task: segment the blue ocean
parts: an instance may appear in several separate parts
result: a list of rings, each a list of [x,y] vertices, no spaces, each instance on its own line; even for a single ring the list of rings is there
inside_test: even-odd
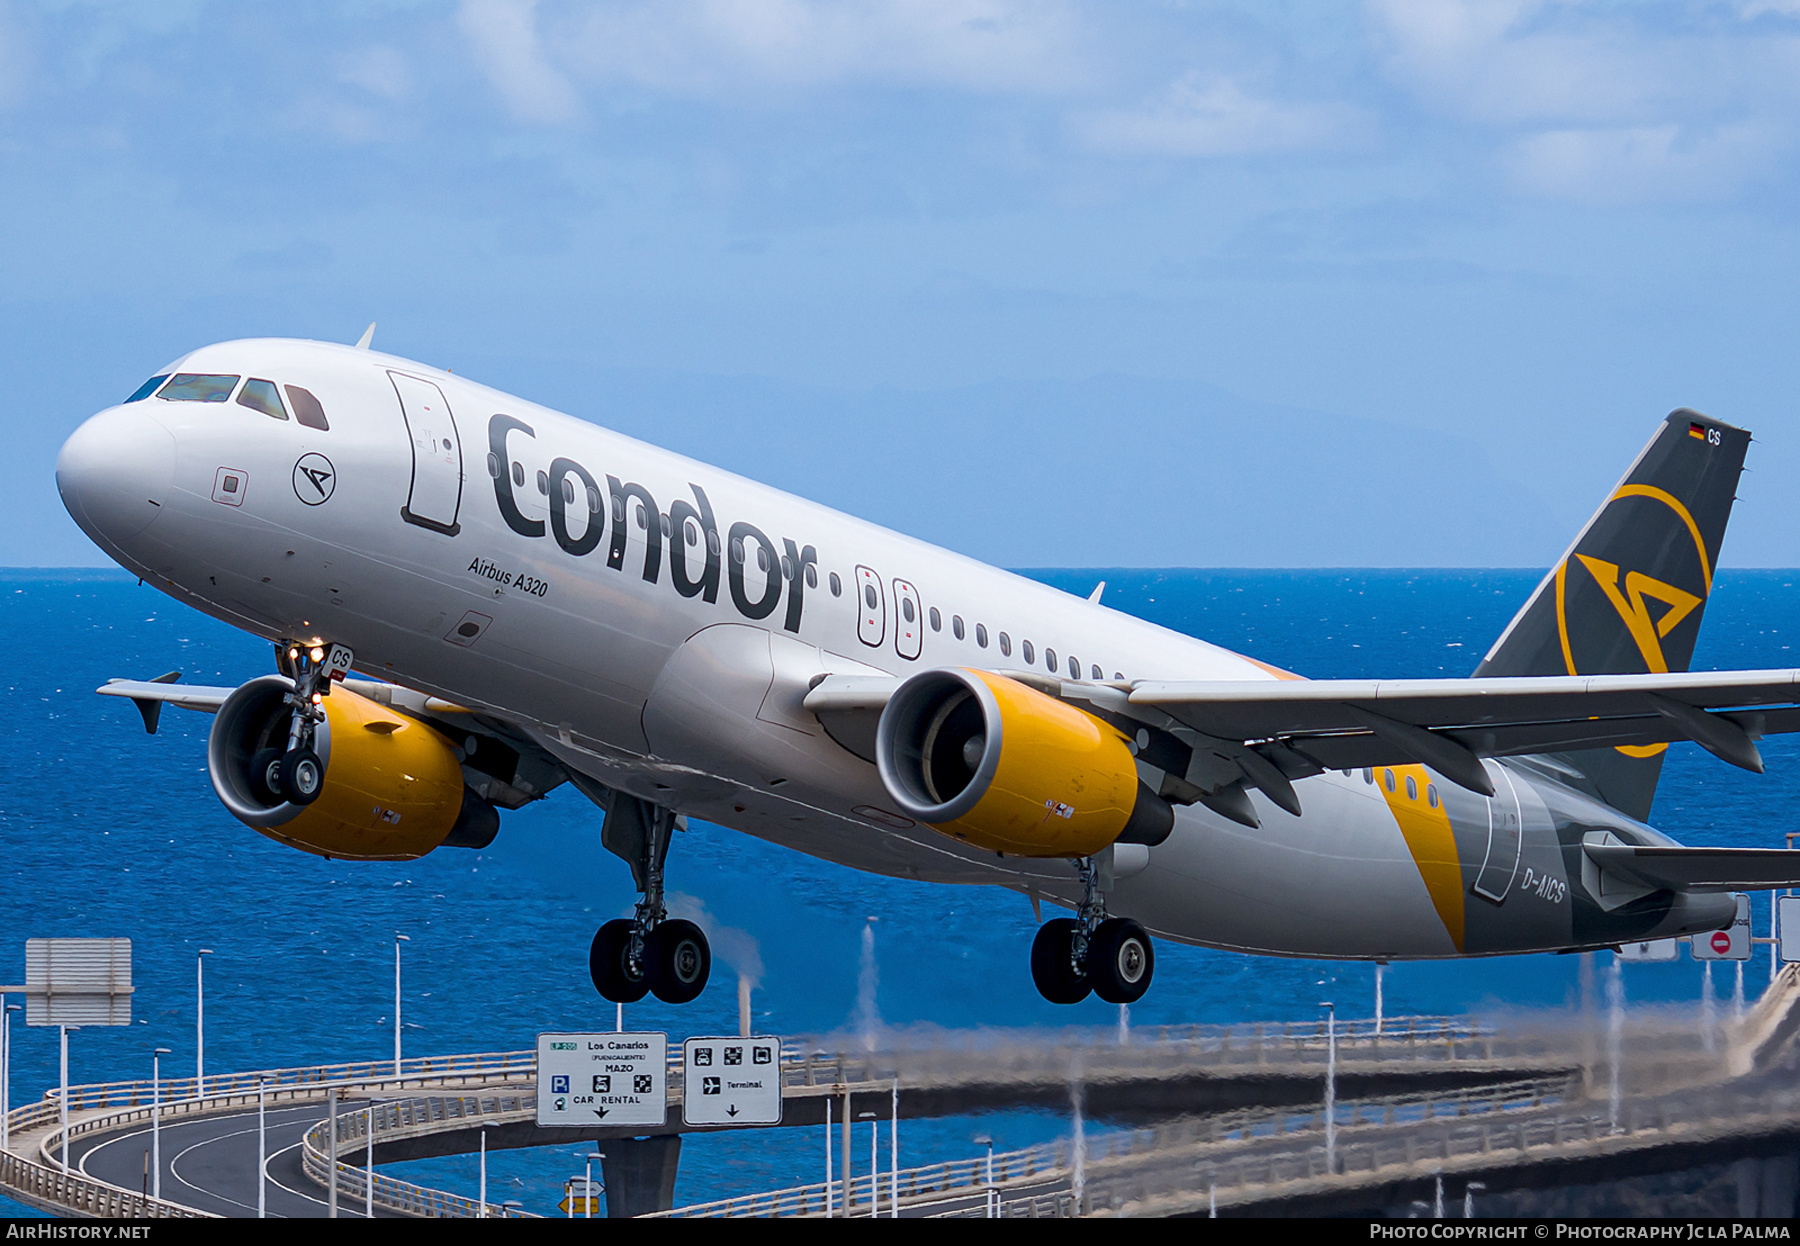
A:
[[[407,1055],[527,1049],[541,1030],[611,1029],[615,1015],[588,983],[585,957],[594,928],[633,903],[628,869],[598,845],[599,813],[570,787],[505,818],[499,838],[483,852],[445,850],[404,865],[326,861],[283,848],[236,823],[212,795],[204,769],[209,717],[170,709],[151,738],[130,703],[92,695],[109,676],[147,677],[178,668],[187,683],[234,683],[272,669],[270,649],[116,572],[0,571],[0,632],[8,641],[0,731],[0,982],[21,980],[27,936],[125,936],[134,940],[134,1025],[81,1031],[71,1038],[72,1081],[148,1077],[153,1047],[172,1049],[164,1068],[193,1071],[196,950],[207,946],[206,1065],[212,1072],[391,1056],[394,935],[404,933],[404,1037]],[[1036,996],[1025,963],[1035,925],[1028,902],[1013,893],[904,883],[855,873],[698,822],[673,846],[668,885],[702,908],[721,956],[707,993],[682,1009],[649,1000],[626,1009],[626,1027],[686,1035],[736,1031],[736,970],[752,973],[757,1030],[787,1035],[852,1034],[862,1027],[1116,1027],[1119,1010],[1097,1001],[1059,1009]],[[1517,571],[1034,570],[1034,578],[1083,595],[1104,578],[1106,604],[1312,677],[1466,676],[1540,576]],[[1162,944],[1151,994],[1131,1010],[1131,1025],[1307,1018],[1329,997],[1345,1016],[1372,1012],[1373,967],[1247,957]],[[1777,846],[1799,825],[1800,741],[1780,736],[1763,743],[1769,773],[1752,777],[1686,744],[1671,749],[1652,821],[1688,843]],[[1576,996],[1578,957],[1540,956],[1393,966],[1385,977],[1389,1014],[1563,1006]],[[1701,633],[1696,669],[1790,667],[1800,629],[1800,572],[1720,572]],[[683,1146],[678,1204],[819,1179],[824,1139],[815,1128],[694,1136]],[[970,1156],[983,1132],[1001,1149],[1044,1141],[1069,1129],[1054,1113],[1011,1113],[903,1125],[902,1164]],[[548,1213],[581,1163],[568,1148],[499,1152],[489,1158],[491,1189]],[[39,1096],[57,1077],[56,1031],[15,1027],[12,1101]],[[1627,969],[1632,1000],[1699,1000],[1701,968],[1687,960]],[[394,1165],[407,1178],[473,1194],[477,1166],[472,1156]],[[1766,985],[1769,964],[1761,948],[1745,970],[1750,994]],[[1768,931],[1768,900],[1756,898],[1755,933]],[[1,1199],[0,1214],[29,1214]]]

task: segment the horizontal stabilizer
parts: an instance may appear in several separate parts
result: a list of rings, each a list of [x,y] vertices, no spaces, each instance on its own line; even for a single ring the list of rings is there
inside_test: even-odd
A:
[[[1584,844],[1584,851],[1602,870],[1657,890],[1677,890],[1693,892],[1726,892],[1800,887],[1800,850],[1663,846],[1639,846],[1616,844]]]

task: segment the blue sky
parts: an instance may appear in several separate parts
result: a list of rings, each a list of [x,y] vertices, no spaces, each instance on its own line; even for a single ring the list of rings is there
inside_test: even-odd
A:
[[[99,562],[55,499],[53,454],[68,430],[177,353],[208,341],[268,334],[352,340],[375,319],[377,343],[1005,565],[1548,565],[1668,409],[1688,404],[1757,432],[1726,564],[1800,565],[1800,413],[1795,412],[1800,0],[1610,3],[1543,0],[1373,0],[1367,3],[1085,3],[1056,0],[662,0],[656,3],[100,3],[0,0],[0,419],[14,449],[13,486],[0,493],[0,564]]]

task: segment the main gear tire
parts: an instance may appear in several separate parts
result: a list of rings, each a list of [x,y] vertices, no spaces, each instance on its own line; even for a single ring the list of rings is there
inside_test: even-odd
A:
[[[635,922],[629,919],[615,919],[604,924],[595,935],[590,948],[590,975],[596,989],[603,998],[616,1003],[632,1003],[642,999],[649,989],[649,981],[641,966],[634,972],[630,956],[631,943]]]
[[[650,988],[659,1000],[672,1004],[689,1003],[705,989],[710,972],[710,948],[703,931],[693,922],[673,918],[660,923],[649,933],[645,952],[646,970]]]
[[[281,782],[281,763],[283,754],[280,749],[269,747],[257,751],[252,758],[248,773],[252,794],[260,801],[269,805],[278,805],[287,799],[283,792]]]
[[[298,805],[309,805],[317,799],[322,791],[324,766],[317,753],[309,748],[302,747],[286,753],[280,761],[280,779],[282,794],[289,802]]]
[[[1030,960],[1033,981],[1040,993],[1047,1001],[1057,1004],[1076,1004],[1086,998],[1092,988],[1088,975],[1079,972],[1073,960],[1072,949],[1078,923],[1070,918],[1057,918],[1045,923],[1034,938]]]
[[[1112,918],[1100,923],[1090,941],[1086,967],[1095,994],[1108,1003],[1131,1004],[1142,998],[1148,989],[1153,975],[1154,957],[1150,936],[1137,922],[1124,918]]]

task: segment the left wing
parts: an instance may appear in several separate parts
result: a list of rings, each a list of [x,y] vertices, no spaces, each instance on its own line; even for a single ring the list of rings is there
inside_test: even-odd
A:
[[[1800,731],[1800,670],[1420,680],[1139,681],[1131,685],[1066,681],[1030,672],[999,671],[1051,696],[1078,703],[1135,739],[1140,768],[1160,772],[1160,794],[1179,803],[1203,803],[1249,826],[1257,823],[1243,789],[1257,787],[1280,807],[1297,815],[1301,808],[1291,782],[1331,770],[1420,763],[1484,797],[1495,793],[1481,759],[1597,747],[1640,746],[1690,739],[1730,763],[1760,773],[1764,764],[1754,741],[1764,735]],[[898,680],[830,675],[817,680],[804,702],[840,745],[872,759],[875,722]]]

